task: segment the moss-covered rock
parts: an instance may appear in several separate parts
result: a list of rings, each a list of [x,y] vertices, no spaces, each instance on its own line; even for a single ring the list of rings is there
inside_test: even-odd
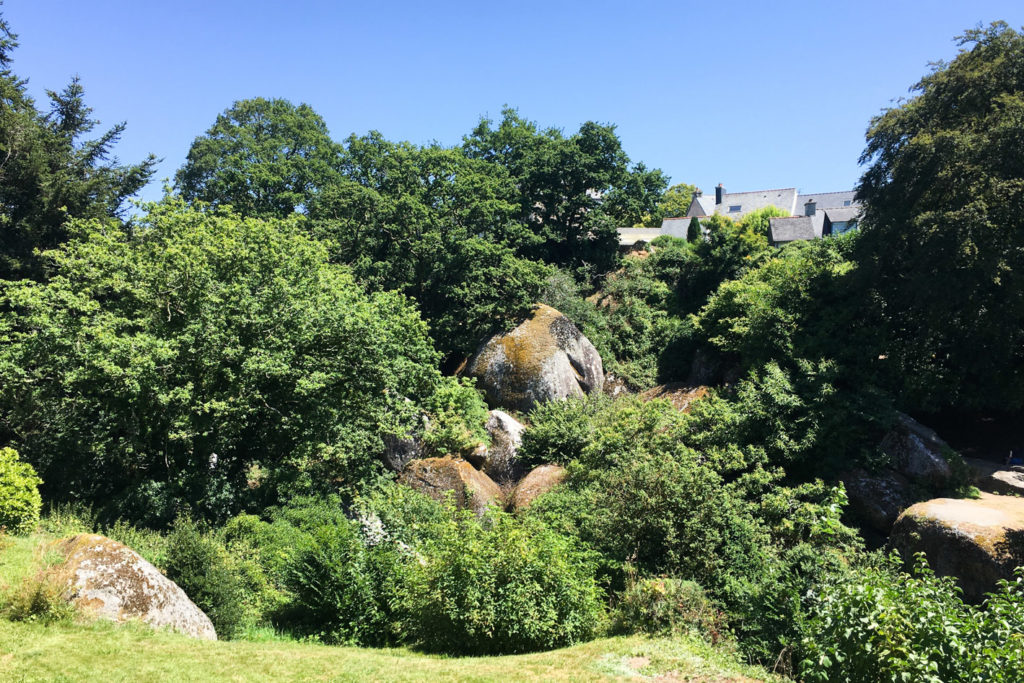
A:
[[[400,480],[407,485],[439,501],[444,500],[450,496],[455,505],[463,509],[468,508],[481,515],[491,502],[501,505],[501,491],[498,485],[484,473],[477,470],[468,462],[449,456],[441,458],[429,458],[414,460],[406,466]]]
[[[954,576],[963,590],[965,599],[979,601],[985,593],[995,589],[997,580],[1011,578],[1013,569],[1024,564],[1024,499],[983,493],[978,500],[939,498],[913,505],[902,513],[893,528],[890,543],[908,559],[915,553],[924,551],[933,570],[939,575]]]
[[[509,509],[514,512],[522,511],[532,504],[536,498],[552,489],[563,481],[566,475],[566,468],[552,464],[547,464],[535,468],[518,483],[510,496]]]
[[[470,362],[466,372],[477,380],[491,407],[527,412],[537,403],[602,392],[604,383],[603,361],[594,346],[567,317],[549,306],[538,304],[528,319],[507,334],[494,336],[484,343]]]
[[[216,640],[216,633],[210,620],[176,584],[127,546],[100,535],[82,534],[59,542],[57,549],[66,556],[66,561],[54,570],[65,584],[64,597],[78,608],[95,616],[119,622],[138,620],[156,628],[169,628],[200,639]]]

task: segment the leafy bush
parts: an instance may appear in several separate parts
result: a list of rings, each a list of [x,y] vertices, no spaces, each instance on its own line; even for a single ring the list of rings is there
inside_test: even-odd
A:
[[[601,395],[581,398],[572,398],[561,401],[549,401],[536,405],[526,417],[528,427],[523,434],[522,444],[516,457],[529,467],[551,463],[565,464],[580,457],[583,449],[590,441],[593,429],[592,420],[606,401]]]
[[[291,562],[288,583],[294,597],[291,613],[300,632],[330,643],[369,645],[384,645],[396,640],[398,625],[391,607],[396,583],[402,580],[404,559],[391,544],[366,542],[360,535],[355,523],[347,522],[321,526],[308,535]]]
[[[178,200],[152,205],[130,228],[97,221],[74,222],[75,239],[47,256],[54,262],[54,277],[45,283],[6,283],[0,291],[0,305],[7,312],[0,321],[0,409],[26,460],[36,466],[56,500],[77,497],[107,507],[105,517],[166,526],[187,503],[198,517],[223,520],[245,507],[272,504],[284,495],[333,489],[350,495],[382,474],[383,435],[422,428],[421,418],[432,402],[441,409],[439,445],[480,426],[458,426],[459,411],[473,404],[474,397],[438,372],[438,357],[423,322],[404,297],[390,292],[367,294],[345,267],[329,264],[326,248],[307,237],[301,219],[258,220],[220,211],[188,209]]]
[[[1024,570],[1020,570],[1015,581],[1002,581],[997,592],[980,606],[965,605],[952,579],[936,577],[920,556],[912,575],[899,571],[897,557],[887,565],[864,569],[847,580],[826,585],[813,599],[803,644],[804,655],[800,665],[801,678],[810,681],[1020,681],[1024,666]]]
[[[613,617],[614,629],[622,633],[645,633],[653,635],[674,635],[685,632],[693,632],[716,643],[723,637],[725,626],[725,617],[711,602],[700,585],[694,582],[665,577],[638,579],[634,577],[627,582],[626,589],[619,594]]]
[[[15,534],[29,534],[38,522],[42,503],[38,487],[43,482],[30,464],[22,462],[14,448],[0,448],[0,528]]]
[[[469,512],[458,515],[439,528],[437,537],[423,546],[421,560],[408,564],[408,577],[402,587],[402,604],[407,620],[408,637],[425,649],[454,653],[495,654],[523,652],[564,646],[586,639],[600,628],[603,616],[602,594],[595,581],[590,560],[573,547],[569,540],[534,522],[519,520],[505,513],[493,510],[480,522]]]
[[[167,577],[181,587],[194,603],[208,615],[220,637],[229,639],[241,624],[243,617],[242,587],[225,548],[210,535],[204,535],[193,521],[187,518],[179,518],[175,523],[167,539],[166,560],[165,569]]]

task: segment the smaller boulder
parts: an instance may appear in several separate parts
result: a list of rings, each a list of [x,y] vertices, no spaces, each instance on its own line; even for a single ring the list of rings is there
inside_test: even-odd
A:
[[[554,464],[548,464],[536,467],[517,484],[510,497],[509,508],[512,512],[519,512],[529,507],[537,497],[549,491],[562,482],[567,474],[565,468]]]
[[[874,474],[870,474],[863,470],[853,470],[840,476],[845,486],[851,512],[872,529],[884,535],[888,535],[901,512],[915,502],[912,492],[912,487],[907,478],[892,470],[887,470]]]
[[[521,478],[524,469],[517,459],[517,454],[522,442],[522,435],[526,427],[513,417],[500,410],[491,410],[486,426],[490,438],[490,445],[486,450],[486,454],[480,468],[497,483],[505,484]]]
[[[1006,467],[993,462],[972,458],[964,458],[972,473],[972,483],[980,489],[990,493],[1008,495],[1024,496],[1024,472],[1020,468]]]
[[[915,552],[924,552],[932,569],[939,575],[956,577],[966,600],[976,602],[981,600],[986,592],[994,590],[999,579],[1011,579],[1014,568],[1024,564],[1024,499],[983,493],[978,500],[939,498],[916,504],[904,511],[894,526],[889,542],[908,560]]]
[[[55,574],[66,579],[63,596],[77,607],[100,618],[121,622],[139,620],[155,628],[170,628],[199,639],[216,640],[216,634],[211,621],[188,597],[182,589],[134,551],[122,544],[100,535],[82,534],[60,542],[58,549],[68,558]]]
[[[953,474],[945,454],[956,454],[932,429],[922,425],[905,414],[899,413],[896,424],[883,438],[880,445],[881,450],[890,457],[893,467],[900,473],[917,483],[936,488],[943,488],[949,484]]]
[[[482,515],[490,503],[501,503],[501,490],[491,478],[476,469],[466,461],[448,456],[441,458],[428,458],[415,460],[407,465],[399,481],[441,502],[450,495],[454,503],[461,509],[472,509],[477,515]]]

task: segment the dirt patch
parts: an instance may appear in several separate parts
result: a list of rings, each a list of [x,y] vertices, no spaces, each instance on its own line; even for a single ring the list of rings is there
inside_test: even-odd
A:
[[[655,386],[639,395],[644,400],[664,399],[670,401],[676,409],[689,414],[693,402],[700,400],[708,396],[710,389],[706,386],[696,386],[678,382]]]

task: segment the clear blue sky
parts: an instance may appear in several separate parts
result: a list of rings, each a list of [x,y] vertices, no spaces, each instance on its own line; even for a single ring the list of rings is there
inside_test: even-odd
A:
[[[511,3],[180,0],[153,3],[146,0],[7,0],[2,9],[22,44],[14,54],[14,73],[30,79],[30,91],[41,101],[45,89],[59,89],[77,73],[96,116],[106,124],[126,120],[129,126],[117,151],[123,161],[136,161],[151,151],[164,160],[144,197],[158,198],[161,182],[182,164],[190,144],[235,100],[263,95],[307,103],[323,116],[335,140],[377,129],[390,139],[457,144],[483,114],[496,118],[506,102],[537,123],[573,131],[586,119],[615,124],[630,158],[664,170],[676,182],[691,182],[709,192],[720,181],[731,191],[795,186],[808,193],[851,188],[861,173],[857,163],[869,119],[902,95],[928,70],[928,62],[955,57],[954,35],[1001,18],[1018,30],[1024,23],[1022,0],[805,2],[524,2]]]

